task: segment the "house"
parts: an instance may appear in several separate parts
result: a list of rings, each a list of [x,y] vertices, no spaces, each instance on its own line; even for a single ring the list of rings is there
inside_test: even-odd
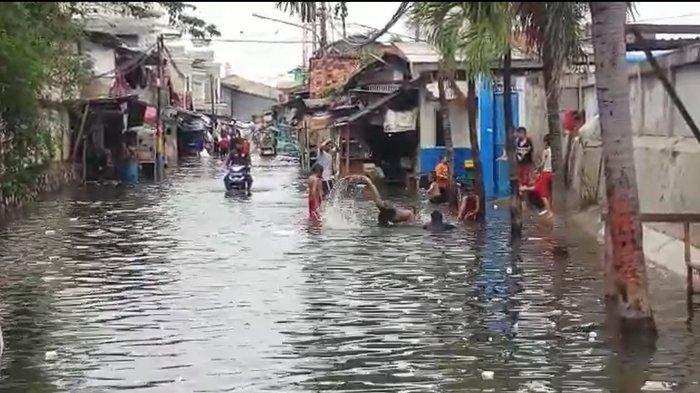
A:
[[[411,183],[427,176],[446,152],[437,80],[440,55],[434,47],[422,42],[398,42],[381,48],[381,55],[373,55],[374,60],[367,62],[350,76],[343,88],[343,93],[356,108],[346,105],[339,106],[347,113],[335,116],[334,128],[337,140],[341,143],[340,174],[368,171],[373,166],[381,167],[387,180]],[[487,198],[509,195],[508,162],[498,159],[504,155],[506,136],[503,115],[503,88],[499,77],[490,78],[482,77],[477,82],[477,136]],[[457,93],[446,85],[446,93],[455,161],[455,173],[458,178],[466,176],[471,153],[471,148],[465,97],[467,93],[466,73],[457,69],[456,78]],[[510,90],[513,109],[513,124],[517,127],[521,122],[523,100],[521,98],[526,72],[537,67],[526,55],[514,53],[512,86]]]
[[[251,120],[254,115],[258,115],[271,109],[278,101],[280,93],[278,90],[270,86],[243,78],[237,75],[230,75],[221,80],[222,94],[222,100],[225,105],[225,115],[230,116],[238,120],[246,121]]]

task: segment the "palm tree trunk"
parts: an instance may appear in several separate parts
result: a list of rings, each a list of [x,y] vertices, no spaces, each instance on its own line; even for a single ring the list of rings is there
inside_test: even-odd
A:
[[[449,105],[445,93],[445,88],[446,72],[441,64],[438,72],[439,110],[442,121],[443,132],[445,143],[445,147],[446,151],[445,156],[447,158],[449,170],[449,181],[450,185],[448,191],[448,200],[451,207],[456,207],[458,202],[456,199],[456,193],[454,189],[454,183],[453,179],[454,169],[454,148],[452,136],[449,109]]]
[[[552,168],[554,172],[553,199],[553,206],[559,206],[560,211],[564,212],[566,211],[563,198],[566,194],[564,188],[565,180],[565,171],[562,164],[562,148],[561,131],[559,112],[559,87],[554,73],[558,71],[554,69],[554,60],[551,51],[551,45],[545,42],[542,48],[542,54],[544,85],[546,97],[546,103],[548,132],[550,136]],[[546,42],[549,38],[545,37]]]
[[[325,56],[325,52],[327,44],[327,27],[326,2],[320,2],[319,8],[319,12],[320,36],[320,53]]]
[[[626,2],[591,2],[593,28],[593,42],[595,53],[595,65],[596,89],[600,118],[605,170],[605,182],[608,206],[606,222],[612,244],[612,258],[607,258],[608,268],[604,269],[608,274],[607,280],[612,280],[614,294],[607,300],[613,312],[621,317],[621,329],[656,333],[652,311],[649,303],[643,246],[642,229],[639,214],[639,203],[633,153],[633,147],[629,100],[629,85],[625,57],[625,36],[624,29],[627,7]]]
[[[511,193],[510,209],[511,223],[511,235],[515,237],[520,237],[522,230],[522,202],[520,196],[519,181],[517,173],[517,163],[515,154],[514,131],[512,115],[511,90],[511,51],[509,47],[503,59],[503,93],[504,115],[504,121],[506,133],[506,147],[509,166],[509,173]]]
[[[468,82],[467,101],[468,123],[472,159],[474,163],[475,181],[475,191],[479,198],[480,206],[477,221],[483,221],[485,214],[485,205],[486,207],[483,183],[483,174],[480,159],[480,154],[476,123],[477,118],[476,95],[476,90],[474,78],[470,78]]]

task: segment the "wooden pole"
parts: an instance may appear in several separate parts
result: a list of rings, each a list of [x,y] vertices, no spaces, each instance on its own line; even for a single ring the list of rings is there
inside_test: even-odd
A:
[[[513,125],[511,97],[511,49],[509,46],[503,59],[503,89],[504,121],[506,144],[506,150],[508,158],[509,168],[509,176],[511,192],[510,207],[511,229],[511,234],[513,237],[520,238],[522,231],[522,203],[520,199],[519,180],[517,174],[517,163],[515,153],[514,129]]]
[[[693,269],[691,266],[691,249],[690,226],[690,222],[683,222],[684,230],[684,260],[686,265],[687,273],[687,292],[688,296],[692,296],[694,294],[693,275]]]
[[[162,65],[163,61],[162,53],[163,49],[163,36],[162,34],[158,37],[157,46],[158,70],[157,101],[157,115],[155,141],[156,146],[155,147],[154,174],[154,180],[158,180],[159,168],[159,154],[158,149],[160,142],[162,126],[161,127],[162,117],[162,96],[163,74],[163,69]]]
[[[89,108],[90,104],[88,102],[84,108],[79,129],[73,145],[72,158],[73,163],[77,159],[78,145],[81,141],[84,130],[86,123],[87,117],[89,112]]]
[[[345,174],[346,176],[350,174],[350,124],[347,124],[346,127],[346,172]]]
[[[647,60],[650,64],[654,72],[673,102],[698,142],[700,142],[700,130],[688,112],[682,101],[666,76],[649,48],[645,46],[644,51]],[[643,40],[641,35],[638,30],[634,30],[636,40],[640,42]]]
[[[83,141],[82,148],[82,175],[83,183],[86,183],[87,175],[86,153],[86,141]]]

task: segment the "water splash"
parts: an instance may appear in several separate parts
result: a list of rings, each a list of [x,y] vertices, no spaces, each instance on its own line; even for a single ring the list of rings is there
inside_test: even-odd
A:
[[[330,193],[324,204],[323,219],[324,227],[334,229],[357,229],[362,226],[357,213],[355,199],[362,188],[356,186],[350,179],[344,178],[337,181]]]

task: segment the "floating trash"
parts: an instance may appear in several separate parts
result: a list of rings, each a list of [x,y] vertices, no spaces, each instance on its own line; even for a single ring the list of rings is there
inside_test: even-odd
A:
[[[483,380],[493,380],[495,375],[494,371],[482,371],[481,376]]]
[[[663,381],[646,381],[644,385],[642,386],[641,391],[672,391],[673,384]]]
[[[47,351],[45,354],[45,360],[49,361],[57,359],[58,355],[57,351]]]
[[[511,274],[513,273],[513,269],[511,267],[507,267],[506,269],[506,273],[510,275]]]
[[[46,230],[45,233],[47,235],[53,235],[57,232],[54,230]]]

